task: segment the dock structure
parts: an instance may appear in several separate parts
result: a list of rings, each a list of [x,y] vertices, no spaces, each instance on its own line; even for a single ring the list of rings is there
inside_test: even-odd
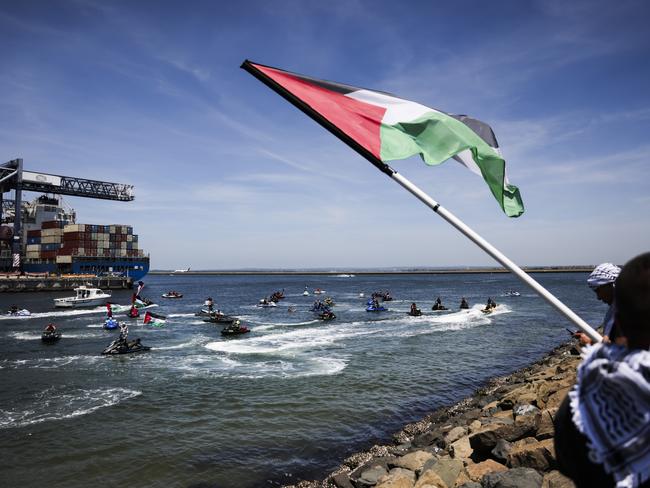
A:
[[[92,275],[43,276],[8,274],[4,275],[0,274],[0,293],[32,292],[45,291],[53,291],[72,290],[77,287],[83,285],[91,286],[97,288],[114,290],[121,289],[133,289],[133,280],[131,277],[115,276],[104,276],[100,277]]]

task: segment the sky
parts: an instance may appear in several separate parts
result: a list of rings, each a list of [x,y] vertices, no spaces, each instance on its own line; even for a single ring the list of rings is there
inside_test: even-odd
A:
[[[496,262],[419,201],[329,133],[239,67],[245,59],[310,76],[383,91],[449,112],[469,115],[491,124],[505,157],[510,182],[519,186],[527,212],[513,220],[504,215],[483,180],[453,161],[431,168],[415,157],[389,164],[521,266],[623,263],[650,247],[650,3],[645,1],[479,1],[433,2],[276,0],[228,2],[196,1],[42,1],[0,2],[0,163],[22,157],[26,170],[132,184],[137,198],[131,203],[63,197],[76,210],[78,223],[133,225],[143,249],[151,254],[151,269],[328,268],[490,266]]]

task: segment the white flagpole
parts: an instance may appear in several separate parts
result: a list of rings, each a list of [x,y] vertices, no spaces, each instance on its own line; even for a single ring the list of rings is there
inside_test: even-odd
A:
[[[430,208],[471,240],[506,268],[512,272],[578,327],[595,342],[603,341],[601,335],[597,332],[569,308],[508,258],[453,214],[430,197],[409,180],[394,170],[389,176]]]

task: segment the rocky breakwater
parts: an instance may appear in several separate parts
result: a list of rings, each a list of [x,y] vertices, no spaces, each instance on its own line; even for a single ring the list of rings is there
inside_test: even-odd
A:
[[[417,423],[410,424],[393,436],[393,443],[389,445],[375,445],[368,451],[351,456],[323,481],[303,481],[291,487],[296,488],[550,488],[569,488],[575,485],[557,470],[553,442],[553,420],[556,412],[575,379],[579,356],[571,353],[571,344],[553,350],[544,360],[506,377],[495,379],[471,397],[451,407],[438,410]]]

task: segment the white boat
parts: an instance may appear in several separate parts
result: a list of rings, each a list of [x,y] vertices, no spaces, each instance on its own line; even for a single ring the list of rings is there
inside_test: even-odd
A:
[[[96,306],[105,304],[107,300],[111,298],[111,291],[106,292],[98,288],[94,288],[83,286],[81,286],[74,289],[77,296],[54,299],[54,306],[61,308],[86,307],[91,306]]]

